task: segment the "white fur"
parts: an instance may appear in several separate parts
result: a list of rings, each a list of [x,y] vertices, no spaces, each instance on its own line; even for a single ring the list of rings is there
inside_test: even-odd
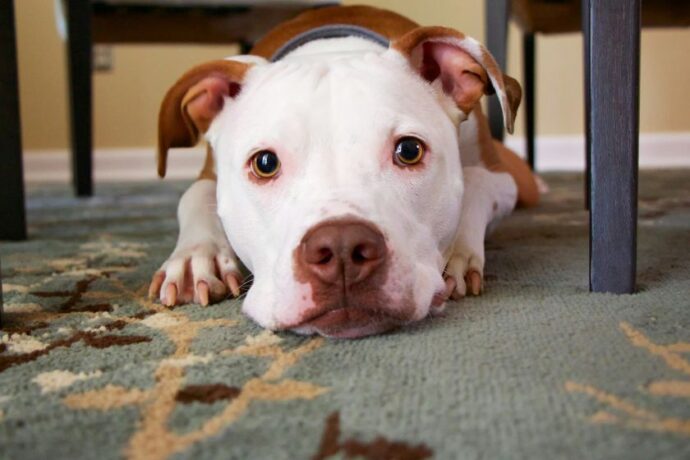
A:
[[[463,200],[463,178],[459,145],[464,147],[463,160],[478,164],[477,141],[470,138],[462,145],[458,138],[459,124],[465,117],[437,85],[431,85],[418,76],[398,51],[384,49],[365,40],[352,38],[322,40],[303,46],[279,62],[270,64],[261,61],[248,72],[239,96],[227,102],[206,135],[215,153],[218,177],[217,208],[225,233],[216,218],[212,218],[212,183],[203,180],[192,186],[180,203],[181,234],[177,249],[165,267],[176,268],[168,277],[174,281],[184,272],[176,261],[188,257],[211,258],[211,246],[234,261],[228,242],[255,277],[242,309],[263,327],[274,329],[294,325],[313,305],[310,286],[294,279],[293,254],[308,229],[325,220],[350,215],[374,223],[382,231],[392,252],[391,271],[382,289],[391,301],[384,308],[399,309],[407,296],[414,300],[414,321],[427,316],[434,294],[445,290],[443,275],[448,259],[452,260],[451,272],[460,281],[468,265],[483,267],[483,236],[488,224],[514,207],[515,189],[512,179],[477,168],[466,169],[464,180],[470,193]],[[423,168],[404,169],[391,161],[396,138],[411,135],[422,139],[428,146]],[[279,177],[260,185],[250,179],[249,158],[262,148],[274,150],[283,162]],[[500,203],[497,211],[492,211],[494,202]]]

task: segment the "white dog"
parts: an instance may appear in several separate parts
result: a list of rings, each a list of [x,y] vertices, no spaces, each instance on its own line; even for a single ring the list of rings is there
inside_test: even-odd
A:
[[[381,332],[419,320],[442,309],[447,298],[481,293],[484,262],[484,238],[489,226],[512,211],[517,203],[532,205],[539,199],[535,181],[525,164],[500,144],[492,142],[478,102],[483,94],[495,92],[500,100],[507,129],[511,131],[520,96],[519,84],[502,73],[489,53],[476,41],[453,29],[420,26],[397,14],[368,7],[336,7],[313,10],[275,29],[247,55],[203,64],[184,74],[168,93],[161,107],[159,173],[164,176],[168,148],[193,146],[203,134],[211,148],[201,176],[182,197],[179,206],[180,235],[174,252],[152,279],[151,294],[167,305],[193,301],[205,304],[239,293],[240,277],[237,256],[253,274],[253,282],[243,302],[243,311],[263,327],[336,337],[353,338]]]

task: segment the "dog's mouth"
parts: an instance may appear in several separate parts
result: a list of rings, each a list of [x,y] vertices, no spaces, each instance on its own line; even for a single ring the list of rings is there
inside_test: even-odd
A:
[[[379,308],[344,306],[316,312],[296,325],[286,326],[280,329],[289,330],[302,335],[320,334],[325,337],[343,339],[354,339],[392,331],[410,323],[412,319],[412,309],[401,309],[397,315],[395,311],[390,311]],[[444,289],[436,292],[432,299],[429,311],[432,314],[439,312],[455,286],[454,279],[448,278]]]
[[[406,322],[379,311],[373,311],[365,308],[349,307],[344,307],[328,311],[311,318],[295,326],[288,328],[299,334],[312,334],[317,333],[326,337],[344,339],[353,339],[386,332],[401,327]]]

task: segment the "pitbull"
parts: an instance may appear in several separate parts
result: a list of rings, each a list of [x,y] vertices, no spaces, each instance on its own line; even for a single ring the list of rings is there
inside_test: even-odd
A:
[[[188,71],[169,90],[162,103],[159,120],[159,176],[165,176],[168,149],[193,146],[204,136],[209,150],[199,178],[182,196],[178,210],[180,233],[174,252],[153,277],[149,293],[169,306],[193,301],[204,305],[241,292],[240,260],[254,276],[243,303],[243,311],[264,328],[341,338],[355,338],[383,332],[421,320],[442,310],[447,299],[480,294],[483,288],[484,242],[488,230],[518,205],[533,206],[539,199],[536,181],[524,162],[502,145],[493,141],[479,103],[483,94],[497,94],[507,130],[511,131],[522,93],[518,82],[503,74],[482,44],[456,30],[442,27],[423,27],[395,13],[370,7],[358,6],[315,9],[277,27],[255,45],[250,54],[202,64]]]

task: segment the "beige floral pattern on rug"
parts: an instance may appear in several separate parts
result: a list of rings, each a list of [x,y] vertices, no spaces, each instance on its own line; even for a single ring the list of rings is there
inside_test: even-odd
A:
[[[690,419],[665,416],[660,412],[646,409],[635,403],[591,385],[568,381],[565,385],[565,389],[571,393],[579,393],[587,395],[597,401],[604,407],[589,418],[590,422],[614,424],[629,428],[648,431],[672,433],[681,435],[690,436]],[[669,368],[684,374],[688,380],[655,380],[645,385],[645,391],[654,396],[684,398],[690,401],[690,363],[684,354],[690,354],[690,342],[678,342],[667,345],[661,345],[653,342],[644,334],[626,322],[621,322],[620,328],[632,345],[644,349],[654,356],[663,360]]]
[[[222,431],[244,415],[253,401],[283,401],[299,399],[313,399],[329,390],[310,383],[281,378],[283,374],[301,358],[323,345],[323,339],[313,339],[292,350],[284,350],[280,345],[281,339],[272,333],[265,331],[253,337],[249,335],[242,346],[223,351],[220,355],[238,355],[270,359],[270,365],[263,375],[246,381],[236,396],[229,401],[221,413],[208,419],[198,430],[182,434],[172,432],[168,427],[168,422],[183,390],[186,364],[207,363],[210,359],[193,355],[190,351],[190,345],[202,329],[221,326],[230,327],[236,324],[234,320],[216,319],[197,321],[191,320],[186,314],[169,310],[155,303],[144,301],[144,307],[156,313],[139,322],[163,332],[175,345],[175,351],[158,365],[155,371],[156,386],[148,390],[108,385],[99,390],[65,396],[63,401],[68,408],[75,409],[109,410],[128,405],[138,405],[142,412],[140,423],[124,452],[128,459],[164,459]],[[143,289],[140,293],[129,292],[134,296],[143,294]]]
[[[38,280],[26,286],[9,286],[14,292],[25,292],[54,303],[49,309],[36,304],[30,308],[17,304],[6,304],[6,311],[12,314],[13,322],[0,337],[0,343],[7,352],[0,357],[0,371],[34,361],[58,348],[68,348],[77,343],[98,349],[153,341],[153,337],[142,335],[114,335],[110,333],[132,325],[144,326],[163,334],[174,346],[172,353],[157,362],[154,372],[155,384],[151,389],[129,388],[109,383],[99,389],[65,395],[61,400],[71,410],[111,411],[125,406],[138,406],[141,412],[139,421],[122,454],[129,459],[164,459],[224,430],[245,415],[254,401],[268,401],[311,400],[325,393],[328,389],[311,383],[284,378],[284,374],[302,358],[322,346],[324,342],[321,338],[307,340],[292,349],[283,348],[280,337],[268,331],[246,337],[242,345],[219,352],[196,355],[191,350],[191,345],[203,329],[238,326],[236,320],[222,318],[199,320],[191,319],[187,313],[170,309],[145,298],[147,285],[132,290],[117,275],[131,271],[135,260],[146,256],[145,245],[112,242],[105,235],[100,241],[83,244],[77,254],[70,258],[47,260],[47,268],[32,266],[22,267],[20,272],[37,276]],[[239,388],[216,385],[185,385],[185,375],[187,367],[211,364],[216,356],[234,356],[268,360],[268,367],[262,375],[248,380]],[[210,402],[225,401],[225,406],[220,413],[211,416],[196,430],[184,433],[173,432],[168,424],[177,405],[193,401]],[[57,369],[37,374],[32,381],[45,394],[69,389],[75,382],[100,378],[103,372],[78,373]],[[59,328],[57,334],[67,337],[49,340],[35,338],[35,331],[45,329],[54,321],[74,314],[84,319],[77,329]],[[136,303],[142,310],[133,316],[115,315],[119,307],[108,302],[115,298],[125,303]],[[72,284],[73,288],[65,290],[44,290],[54,281]],[[103,257],[117,258],[124,263],[102,264]],[[0,409],[0,423],[5,413]]]

